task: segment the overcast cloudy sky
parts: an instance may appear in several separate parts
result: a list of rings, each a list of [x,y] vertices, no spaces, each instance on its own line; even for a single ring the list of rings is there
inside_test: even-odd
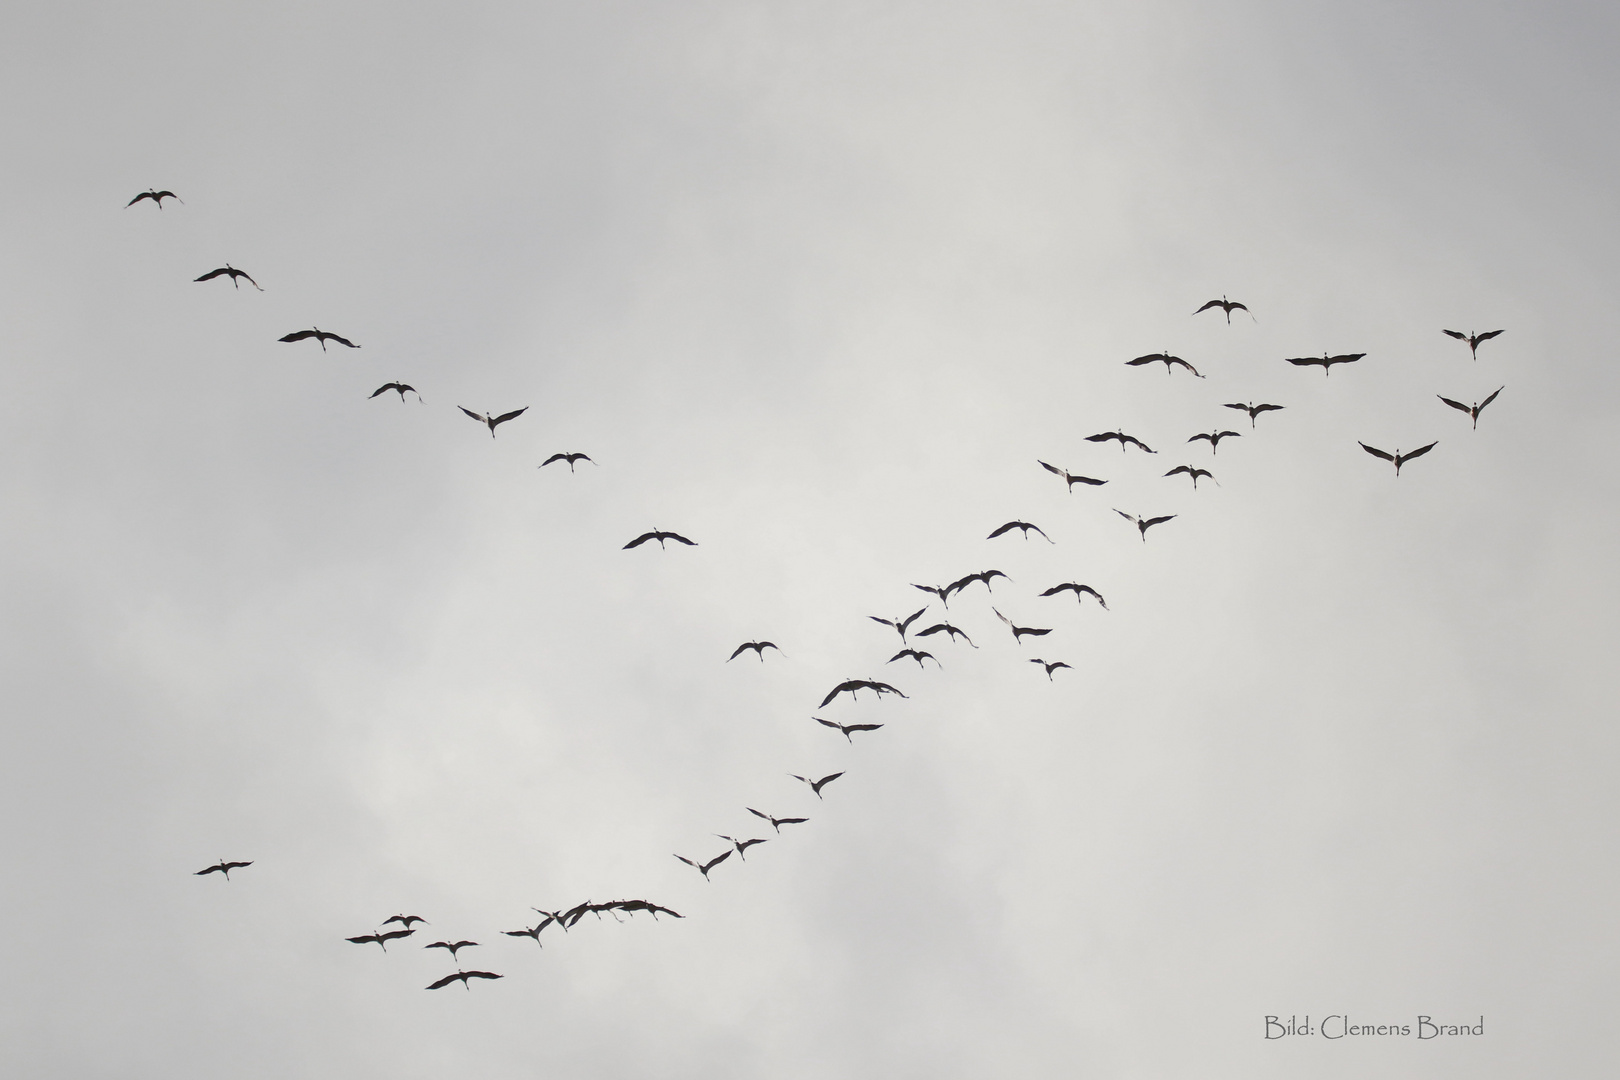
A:
[[[1617,13],[1605,4],[935,3],[17,4],[1,42],[0,313],[5,751],[0,757],[3,1072],[30,1077],[1306,1077],[1592,1076],[1614,1059],[1616,534]],[[942,666],[886,663],[901,641],[880,624],[932,600],[917,589],[994,567],[1012,578],[932,605],[978,645],[923,639]],[[501,936],[549,909],[624,897],[657,901],[685,919],[586,920],[534,942]],[[422,944],[475,940],[460,962],[505,978],[424,993],[455,964]],[[403,911],[432,924],[387,951],[345,942]],[[718,856],[722,834],[769,839],[703,878],[669,856]],[[888,680],[907,696],[817,704],[848,677]],[[1207,378],[1123,363],[1161,349],[1188,358]],[[1355,444],[1407,450],[1439,440],[1399,475]],[[352,338],[360,350],[276,339],[311,325]],[[1324,1016],[1412,1033],[1324,1038]],[[1064,580],[1094,585],[1109,607],[1038,594]],[[529,410],[491,436],[456,410]],[[1283,359],[1363,351],[1328,377]],[[1502,388],[1475,430],[1437,394],[1472,403]],[[1311,1034],[1266,1039],[1265,1016],[1310,1018]],[[229,261],[265,290],[191,279]],[[1471,356],[1440,329],[1506,331]],[[1155,447],[1151,456],[1084,439],[1117,428]],[[1069,492],[1037,459],[1110,482]],[[1249,304],[1250,317],[1191,312],[1222,294]],[[847,742],[811,718],[886,725]],[[1419,1015],[1484,1034],[1417,1038]],[[699,544],[621,548],[655,527]],[[990,609],[1051,634],[1017,644]],[[193,872],[222,858],[254,861],[227,881]],[[1114,512],[1176,517],[1141,537]],[[423,401],[366,395],[392,379],[419,387]],[[775,834],[745,808],[811,819]],[[792,776],[845,772],[819,800]],[[985,536],[1015,517],[1052,539]],[[588,452],[594,465],[535,467],[556,451]],[[1285,405],[1250,425],[1230,401]],[[753,638],[783,652],[724,661]],[[1188,436],[1230,427],[1216,455]],[[184,199],[126,206],[152,186]],[[1167,468],[1211,468],[1197,490]]]

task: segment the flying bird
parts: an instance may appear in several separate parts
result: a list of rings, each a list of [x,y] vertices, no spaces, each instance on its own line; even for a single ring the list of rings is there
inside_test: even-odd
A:
[[[161,191],[150,190],[136,196],[126,204],[126,209],[145,199],[152,199],[161,211],[162,208],[162,198],[174,198],[183,204],[182,200],[171,191],[165,190]]]
[[[825,726],[837,729],[846,736],[846,740],[852,744],[852,732],[874,731],[880,729],[884,724],[841,724],[813,717],[816,722]]]
[[[1053,681],[1052,676],[1054,670],[1060,668],[1067,668],[1072,669],[1071,666],[1063,662],[1047,662],[1040,658],[1032,658],[1029,662],[1042,665],[1044,667],[1050,681]]]
[[[1465,341],[1469,344],[1472,358],[1477,360],[1477,345],[1483,342],[1495,337],[1504,332],[1503,330],[1490,331],[1482,334],[1470,333],[1466,334],[1451,330],[1442,330],[1444,334],[1459,340]]]
[[[1251,429],[1255,428],[1255,419],[1258,414],[1270,411],[1281,411],[1284,407],[1272,404],[1257,404],[1251,403],[1228,403],[1223,406],[1245,412],[1251,420]]]
[[[741,861],[746,861],[745,853],[747,848],[759,843],[770,842],[766,838],[754,838],[742,840],[723,834],[713,834],[718,837],[729,841],[734,845]]]
[[[920,668],[924,666],[923,659],[935,659],[937,666],[943,667],[933,654],[911,648],[907,648],[900,651],[886,663],[892,663],[904,658],[914,659],[918,663]]]
[[[1243,304],[1239,302],[1229,301],[1223,293],[1221,300],[1209,300],[1199,308],[1195,310],[1194,315],[1217,307],[1223,309],[1229,326],[1231,321],[1230,316],[1232,310],[1242,310],[1251,315],[1251,319],[1254,318],[1251,311]]]
[[[424,946],[425,949],[440,948],[446,949],[452,955],[453,960],[460,949],[466,947],[477,947],[478,943],[466,940],[463,940],[453,943],[442,941],[437,942]]]
[[[849,692],[853,698],[857,697],[859,689],[871,689],[876,693],[880,700],[883,693],[893,693],[903,698],[907,696],[887,683],[877,682],[870,680],[846,680],[834,688],[826,697],[819,707],[825,707],[840,693]]]
[[[1228,430],[1206,433],[1201,433],[1191,437],[1186,441],[1189,443],[1201,440],[1208,441],[1212,450],[1212,455],[1218,453],[1218,445],[1220,440],[1226,437],[1241,437],[1240,433]]]
[[[705,863],[701,864],[678,854],[674,857],[700,871],[707,882],[710,870],[730,857],[733,852],[728,850],[724,852]]]
[[[870,616],[868,618],[881,624],[888,625],[897,631],[904,643],[909,626],[927,611],[926,607],[901,620],[898,616],[893,620]]]
[[[1146,519],[1121,511],[1116,508],[1116,512],[1137,526],[1144,542],[1147,529],[1151,526],[1171,520],[1178,515],[1170,515]]]
[[[552,455],[537,467],[541,468],[558,461],[567,461],[573,473],[576,461],[583,460],[588,461],[595,465],[594,460],[584,453],[573,452],[571,453],[556,453]]]
[[[1132,360],[1125,362],[1125,366],[1141,366],[1155,362],[1163,362],[1166,367],[1167,376],[1172,373],[1172,365],[1178,365],[1185,368],[1196,377],[1205,378],[1193,366],[1182,358],[1164,353],[1157,353],[1138,357]]]
[[[1374,456],[1394,463],[1396,476],[1398,477],[1402,465],[1412,459],[1424,455],[1436,445],[1437,441],[1405,454],[1401,454],[1398,450],[1392,454],[1358,441],[1358,443],[1365,451]]]
[[[946,588],[947,593],[961,591],[976,581],[985,584],[988,592],[993,592],[990,579],[998,577],[1011,581],[1009,576],[998,570],[988,570],[974,574],[970,574],[953,583]]]
[[[382,925],[388,925],[394,923],[399,923],[407,929],[411,928],[412,923],[420,922],[427,926],[428,922],[420,916],[399,914],[384,921]]]
[[[1017,643],[1021,644],[1022,635],[1039,636],[1044,636],[1052,631],[1049,627],[1044,629],[1019,627],[996,609],[992,608],[993,614],[1011,629]]]
[[[1004,534],[1015,528],[1022,530],[1023,538],[1027,541],[1030,529],[1037,532],[1050,543],[1054,543],[1047,534],[1037,526],[1023,521],[1010,521],[995,529],[986,539],[992,539]]]
[[[1108,482],[1107,481],[1069,473],[1066,469],[1057,467],[1043,461],[1038,460],[1038,464],[1048,471],[1064,479],[1068,487],[1068,491],[1072,494],[1073,484],[1077,482],[1092,486],[1099,486]]]
[[[528,410],[528,406],[497,416],[477,413],[464,407],[458,407],[463,413],[479,422],[487,424],[493,440],[495,436],[495,430],[497,426],[508,421],[516,418]]]
[[[1145,452],[1150,453],[1156,453],[1144,443],[1134,437],[1118,431],[1112,431],[1087,436],[1084,441],[1095,442],[1118,441],[1123,454],[1128,444],[1134,445]]]
[[[1211,472],[1188,465],[1184,465],[1175,468],[1163,475],[1167,477],[1185,473],[1192,479],[1194,491],[1197,489],[1197,482],[1200,477],[1214,479]]]
[[[1063,591],[1073,591],[1078,604],[1083,600],[1083,594],[1090,594],[1096,599],[1102,608],[1107,609],[1106,600],[1093,588],[1087,585],[1070,582],[1058,585],[1041,592],[1040,597],[1048,597],[1053,596]]]
[[[971,647],[978,648],[966,633],[953,625],[946,623],[938,623],[916,633],[919,638],[933,635],[942,632],[946,633],[953,644],[955,639],[959,634]],[[893,659],[897,659],[905,653],[900,653]]]
[[[942,605],[948,607],[948,598],[951,590],[951,586],[939,587],[923,585],[913,584],[913,587],[925,592],[935,595],[941,601]]]
[[[368,400],[391,390],[398,392],[400,399],[403,403],[405,392],[416,393],[421,403],[421,396],[412,385],[395,382],[390,382],[380,387],[369,396]]]
[[[548,918],[537,925],[517,931],[506,931],[500,932],[507,936],[527,936],[532,938],[538,946],[543,947],[539,939],[540,932],[547,926],[552,924],[553,919]]]
[[[1480,412],[1493,401],[1505,386],[1499,388],[1485,399],[1470,406],[1461,403],[1443,396],[1437,395],[1447,405],[1469,414],[1473,422],[1473,426],[1477,431],[1477,422]]]
[[[404,929],[388,932],[378,932],[345,939],[350,942],[359,944],[376,943],[386,952],[386,941],[407,937],[415,933],[415,929]]]
[[[259,291],[264,291],[249,274],[231,267],[228,263],[223,267],[215,269],[195,279],[194,282],[204,282],[225,275],[229,275],[233,283],[233,287],[239,288],[239,279],[245,279]]]
[[[196,872],[193,876],[202,876],[217,872],[222,872],[226,880],[229,880],[229,872],[233,869],[237,869],[253,865],[252,861],[238,861],[228,862],[222,859],[219,863]]]
[[[475,971],[459,971],[438,980],[426,987],[427,990],[435,990],[448,985],[453,982],[460,981],[466,989],[471,990],[467,980],[472,978],[487,979],[493,980],[503,978],[502,975],[484,971],[473,970]]]
[[[750,813],[771,823],[778,835],[780,830],[780,825],[785,824],[803,823],[807,822],[808,818],[784,818],[778,819],[752,808],[747,808]]]
[[[663,549],[666,540],[674,540],[689,546],[698,546],[696,542],[675,533],[655,529],[639,536],[624,546],[623,550],[632,549],[651,540],[657,540]]]
[[[807,784],[817,796],[821,800],[821,788],[832,781],[842,776],[844,772],[838,772],[815,780],[796,774],[789,775]]]
[[[1310,357],[1304,358],[1289,358],[1285,361],[1298,367],[1318,365],[1323,367],[1325,377],[1330,374],[1331,365],[1347,363],[1353,363],[1364,357],[1367,354],[1342,354],[1330,356],[1325,351],[1321,358]]]
[[[330,340],[350,348],[361,348],[348,339],[339,335],[322,331],[317,327],[310,330],[306,330],[290,333],[278,339],[281,342],[296,342],[314,337],[326,352],[326,342]]]
[[[770,647],[781,653],[780,648],[770,641],[750,641],[738,646],[727,660],[729,662],[749,649],[753,649],[761,662],[763,662],[763,648]]]

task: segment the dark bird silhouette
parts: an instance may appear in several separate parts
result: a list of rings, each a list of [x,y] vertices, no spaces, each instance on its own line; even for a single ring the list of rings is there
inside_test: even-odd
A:
[[[382,925],[388,925],[394,923],[398,923],[408,929],[411,928],[412,924],[418,922],[428,925],[426,920],[418,916],[401,914],[388,918]]]
[[[228,263],[223,267],[215,269],[195,279],[194,282],[204,282],[223,275],[229,275],[233,283],[233,287],[239,288],[239,279],[245,279],[259,291],[264,291],[249,274],[231,267]]]
[[[1255,428],[1255,419],[1259,413],[1271,411],[1281,411],[1284,407],[1271,404],[1258,404],[1250,403],[1228,403],[1223,406],[1245,412],[1251,420],[1251,429]]]
[[[368,400],[391,390],[398,392],[400,399],[403,403],[405,392],[416,393],[421,403],[421,396],[412,385],[395,382],[390,382],[380,387],[369,396]]]
[[[386,953],[386,941],[407,937],[415,933],[415,929],[404,929],[388,932],[378,932],[345,939],[350,942],[360,944],[369,943],[377,943]]]
[[[538,946],[543,947],[539,939],[540,932],[554,921],[549,918],[534,926],[517,931],[506,931],[500,932],[506,936],[527,936],[532,938]]]
[[[1038,464],[1048,471],[1061,477],[1067,483],[1068,491],[1072,494],[1073,484],[1077,482],[1091,486],[1099,486],[1107,483],[1107,481],[1069,473],[1066,469],[1057,467],[1043,461],[1038,460]]]
[[[1503,330],[1490,331],[1482,334],[1470,333],[1466,334],[1451,330],[1442,330],[1443,333],[1453,338],[1467,342],[1470,348],[1472,358],[1477,361],[1477,345],[1483,342],[1495,337],[1504,332]]]
[[[1447,405],[1470,415],[1473,422],[1473,426],[1477,431],[1477,422],[1480,412],[1493,401],[1505,386],[1499,388],[1485,399],[1470,406],[1461,403],[1443,396],[1436,395]]]
[[[992,539],[1004,534],[1016,528],[1022,531],[1023,537],[1027,542],[1030,529],[1037,532],[1050,543],[1054,543],[1047,534],[1037,526],[1023,521],[1010,521],[995,529],[986,539]]]
[[[662,549],[666,540],[673,540],[688,546],[698,546],[696,542],[672,532],[655,530],[640,535],[624,546],[623,550],[628,550],[652,540],[658,541]]]
[[[868,618],[881,624],[889,626],[897,631],[905,643],[908,628],[927,610],[926,607],[903,619],[897,617],[893,620],[870,616]]]
[[[1147,529],[1151,526],[1171,520],[1178,515],[1170,515],[1146,519],[1121,511],[1116,508],[1116,512],[1137,526],[1144,542]]]
[[[453,960],[460,949],[466,947],[477,947],[478,943],[466,940],[463,940],[453,943],[442,941],[437,942],[424,946],[425,949],[440,948],[446,949],[452,955]]]
[[[1050,681],[1053,681],[1052,677],[1054,669],[1063,668],[1073,668],[1065,662],[1047,662],[1040,658],[1032,658],[1029,662],[1042,665],[1044,667]]]
[[[1141,366],[1156,362],[1163,362],[1166,367],[1167,376],[1172,373],[1172,365],[1178,365],[1186,369],[1196,377],[1204,378],[1193,366],[1182,358],[1164,353],[1158,353],[1141,356],[1126,362],[1124,366]]]
[[[754,838],[742,840],[723,834],[713,834],[718,837],[727,840],[733,844],[741,860],[746,861],[745,853],[748,847],[769,841],[764,838]]]
[[[350,348],[361,348],[348,339],[339,335],[322,331],[317,327],[310,330],[297,331],[277,339],[281,342],[296,342],[314,337],[326,352],[326,342],[330,340]]]
[[[925,651],[919,651],[913,648],[908,648],[899,652],[886,663],[892,663],[904,658],[914,659],[918,663],[920,668],[923,667],[923,659],[935,659],[937,665],[942,667],[939,661],[932,654]]]
[[[812,717],[816,722],[824,726],[837,729],[846,736],[846,740],[852,744],[852,732],[874,731],[880,729],[884,724],[841,724]]]
[[[1052,631],[1048,629],[1019,627],[996,609],[992,608],[993,613],[1005,624],[1009,627],[1015,638],[1015,642],[1021,644],[1021,639],[1023,635],[1038,636],[1044,636]]]
[[[988,592],[993,592],[990,579],[998,577],[1011,581],[1010,577],[997,570],[989,570],[965,576],[947,587],[947,593],[961,591],[974,582],[984,583]]]
[[[728,850],[724,852],[705,863],[699,863],[677,854],[674,857],[700,871],[707,882],[709,880],[708,875],[713,868],[730,857],[733,852]]]
[[[844,772],[838,772],[815,780],[796,774],[789,775],[807,784],[820,800],[822,787],[842,776]]]
[[[805,823],[809,819],[805,818],[784,818],[778,819],[752,808],[746,808],[754,815],[771,823],[775,831],[779,834],[781,824],[786,824]]]
[[[610,905],[633,915],[636,911],[648,911],[657,920],[659,914],[666,914],[676,918],[684,918],[684,916],[672,909],[642,900],[620,900]]]
[[[1214,479],[1211,472],[1184,464],[1169,471],[1163,476],[1167,477],[1179,474],[1187,474],[1192,479],[1194,491],[1197,489],[1197,482],[1200,477]]]
[[[916,633],[919,638],[933,635],[942,632],[946,633],[954,644],[955,637],[960,636],[972,647],[977,648],[966,633],[953,625],[946,623],[938,623]]]
[[[541,468],[558,461],[566,461],[573,473],[576,461],[583,460],[596,464],[593,459],[583,453],[573,452],[571,453],[556,453],[552,455],[537,467]]]
[[[543,909],[535,908],[531,906],[531,910],[533,910],[540,914],[547,916],[548,921],[555,921],[566,933],[569,928],[567,924],[563,921],[563,912],[559,911],[547,911]]]
[[[1398,477],[1402,465],[1412,459],[1424,455],[1436,445],[1437,441],[1405,454],[1401,454],[1398,450],[1392,454],[1358,441],[1358,443],[1365,451],[1374,456],[1394,463],[1396,476]]]
[[[487,425],[493,439],[495,435],[496,426],[516,418],[526,412],[528,407],[524,407],[498,416],[481,414],[463,407],[458,407],[462,412],[471,418]]]
[[[1087,585],[1070,582],[1058,585],[1041,592],[1040,597],[1050,597],[1064,591],[1069,591],[1073,592],[1078,603],[1082,602],[1083,594],[1090,594],[1096,599],[1102,608],[1107,609],[1107,605],[1103,597],[1093,588]]]
[[[126,204],[126,209],[145,199],[152,199],[161,211],[162,208],[162,198],[174,198],[183,204],[182,200],[171,191],[165,190],[161,191],[149,190],[138,195]]]
[[[1156,453],[1144,443],[1134,437],[1118,431],[1112,431],[1087,436],[1084,441],[1095,442],[1118,441],[1123,454],[1128,444],[1136,446],[1143,451],[1149,453]]]
[[[819,707],[826,707],[838,694],[846,692],[850,693],[852,698],[857,698],[859,689],[872,689],[880,699],[883,693],[893,693],[903,698],[907,696],[887,683],[877,682],[870,680],[846,680],[838,685],[828,694]]]
[[[461,971],[444,977],[427,986],[426,990],[435,990],[448,985],[453,982],[460,981],[464,987],[471,990],[467,980],[474,978],[493,980],[503,978],[502,975],[484,971]]]
[[[781,653],[780,648],[770,641],[750,641],[738,646],[727,660],[729,662],[749,649],[753,649],[761,662],[763,662],[763,648],[770,647]]]
[[[1336,364],[1353,363],[1363,358],[1366,354],[1342,354],[1330,356],[1325,351],[1321,358],[1312,357],[1302,358],[1289,358],[1285,361],[1299,367],[1317,365],[1323,368],[1325,376],[1329,375],[1331,367]]]
[[[913,587],[936,596],[944,606],[948,608],[948,598],[952,586],[938,587],[923,585],[913,584]]]
[[[194,873],[194,876],[202,876],[217,872],[222,872],[226,880],[229,880],[229,872],[233,869],[237,869],[253,865],[252,861],[238,861],[228,862],[222,859],[216,864]]]
[[[1231,321],[1230,316],[1232,310],[1242,310],[1251,315],[1251,319],[1254,318],[1251,311],[1243,304],[1239,302],[1229,301],[1223,293],[1221,300],[1209,300],[1199,308],[1195,310],[1194,315],[1215,308],[1221,308],[1224,312],[1229,326]]]
[[[1227,437],[1241,437],[1240,433],[1228,430],[1206,433],[1201,433],[1189,438],[1188,443],[1201,440],[1209,442],[1212,450],[1212,455],[1218,453],[1218,445],[1220,440]]]

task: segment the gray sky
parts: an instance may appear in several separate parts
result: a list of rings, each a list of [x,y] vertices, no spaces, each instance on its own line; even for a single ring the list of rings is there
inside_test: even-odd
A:
[[[1612,1059],[1614,839],[1615,477],[1616,15],[1600,5],[943,4],[25,5],[0,43],[3,364],[5,754],[0,757],[0,908],[8,918],[0,1064],[30,1077],[1255,1077],[1591,1075]],[[900,641],[866,616],[907,615],[929,598],[914,589],[994,566],[1013,580],[953,597],[949,615],[981,648],[927,639],[943,668],[884,663]],[[1397,1024],[1486,1022],[1483,1037],[1263,1037],[1266,1014]],[[533,943],[499,936],[544,909],[625,897],[661,902],[687,918],[587,921]],[[422,943],[480,940],[461,960],[505,979],[424,994],[453,964]],[[384,953],[344,942],[400,911],[433,924]],[[718,855],[717,833],[771,838],[703,879],[669,855]],[[846,677],[887,679],[909,699],[816,704]],[[1355,442],[1437,448],[1396,477]],[[1189,358],[1207,379],[1123,365],[1160,349]],[[1328,376],[1281,361],[1324,351],[1368,354]],[[360,351],[275,340],[312,324],[356,340]],[[685,533],[698,548],[620,550],[653,527]],[[1037,593],[1070,579],[1099,588],[1110,610]],[[1502,387],[1476,432],[1435,395],[1473,402]],[[529,411],[491,437],[455,409]],[[1507,330],[1473,359],[1439,330]],[[1118,427],[1156,447],[1153,457],[1083,440]],[[1110,481],[1068,494],[1037,458]],[[1037,522],[1056,543],[985,535],[1013,517]],[[1188,314],[1220,294],[1249,303],[1253,318]],[[266,291],[191,279],[230,261]],[[886,724],[848,744],[810,717]],[[812,819],[775,837],[745,806]],[[1052,634],[1017,646],[990,608]],[[228,882],[191,873],[220,858],[255,861]],[[1177,518],[1140,538],[1113,510]],[[846,771],[818,800],[789,775]],[[1182,462],[1213,469],[1218,486],[1160,476]],[[1226,401],[1282,403],[1253,429]],[[535,469],[552,452],[578,450],[600,466]],[[185,204],[123,206],[147,187],[174,189]],[[787,653],[723,662],[755,637]],[[365,396],[399,378],[426,401]],[[1186,437],[1237,429],[1215,455]],[[1048,682],[1030,656],[1071,663]]]

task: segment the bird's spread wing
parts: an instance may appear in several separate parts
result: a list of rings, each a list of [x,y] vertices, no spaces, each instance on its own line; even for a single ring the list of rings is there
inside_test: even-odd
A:
[[[1466,413],[1471,413],[1472,409],[1468,406],[1459,402],[1445,397],[1441,395],[1437,395],[1445,404]]]
[[[677,854],[673,856],[690,866],[697,867],[698,864],[687,858]]]
[[[1172,520],[1176,515],[1169,515],[1167,516],[1162,516],[1149,519],[1143,523],[1145,527],[1150,527],[1154,525]]]
[[[209,272],[195,279],[194,282],[204,282],[225,274],[229,272],[224,268],[220,268]]]
[[[1463,333],[1451,330],[1442,330],[1442,333],[1459,340],[1467,341],[1467,335]]]
[[[1223,302],[1218,300],[1212,300],[1207,302],[1197,309],[1193,314],[1201,313],[1212,308],[1218,308],[1223,306]]]
[[[1141,356],[1125,362],[1125,366],[1139,366],[1154,362],[1169,359],[1162,354],[1152,354]]]
[[[375,936],[380,940],[393,940],[412,935],[417,931],[413,928],[411,929],[402,929],[381,934]]]
[[[475,970],[461,973],[465,978],[495,979],[504,978],[499,974],[483,971]]]
[[[1019,526],[1017,522],[1009,522],[994,530],[987,538],[995,538]]]
[[[427,990],[435,990],[446,986],[454,982],[463,980],[467,973],[461,973],[459,972],[440,979],[426,987]]]
[[[1121,437],[1121,442],[1128,442],[1135,445],[1146,453],[1157,453],[1141,441],[1131,436],[1126,435]]]
[[[1476,343],[1485,341],[1495,337],[1504,332],[1503,330],[1497,330],[1477,335],[1475,339]]]
[[[464,407],[458,407],[463,413],[481,423],[488,423],[487,417],[482,414],[473,411]]]
[[[336,342],[347,347],[354,348],[360,348],[348,339],[336,334],[327,333],[323,333],[324,339]]]
[[[556,453],[541,463],[539,467],[543,467],[557,461],[567,461],[567,455],[560,453]]]
[[[1327,363],[1332,364],[1355,362],[1364,357],[1367,354],[1338,354],[1327,359]]]
[[[1389,453],[1367,445],[1358,441],[1358,443],[1365,451],[1374,456],[1389,461],[1394,461],[1394,456]]]
[[[519,416],[526,411],[528,407],[524,407],[501,415],[492,420],[494,424],[498,425]]]
[[[899,625],[899,630],[906,630],[928,609],[920,609],[902,621]]]
[[[284,342],[294,342],[306,339],[315,336],[315,331],[311,330],[305,330],[288,334],[277,340]]]
[[[1191,475],[1192,471],[1191,467],[1185,465],[1174,468],[1163,475],[1167,477],[1183,473]]]
[[[1134,523],[1138,520],[1136,516],[1116,509],[1115,512],[1127,520]]]
[[[1482,410],[1492,402],[1505,386],[1499,388],[1485,399],[1478,404],[1478,409]]]
[[[1269,411],[1282,411],[1284,407],[1271,404],[1262,404],[1255,407],[1253,413],[1259,413]]]
[[[1062,476],[1066,475],[1066,470],[1064,470],[1044,462],[1038,460],[1038,464],[1051,473]]]
[[[1430,451],[1437,443],[1437,441],[1401,456],[1403,461],[1407,461],[1423,455]]]
[[[698,546],[697,543],[678,534],[668,533],[665,538],[679,542],[688,546]]]
[[[656,539],[656,533],[649,532],[641,535],[625,545],[622,550],[626,550],[634,548],[649,541]]]
[[[1190,363],[1179,357],[1169,357],[1166,364],[1178,364],[1186,369],[1197,377],[1204,378]]]
[[[380,387],[369,396],[369,398],[374,398],[390,390],[399,389],[398,384],[390,383]]]
[[[1122,437],[1117,433],[1110,432],[1106,433],[1101,433],[1086,437],[1084,441],[1099,442],[1112,440]]]

